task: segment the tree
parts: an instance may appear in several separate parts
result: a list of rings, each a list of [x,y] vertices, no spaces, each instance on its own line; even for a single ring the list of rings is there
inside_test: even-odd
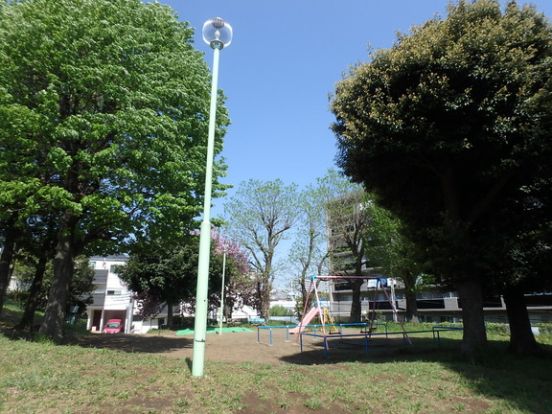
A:
[[[377,51],[369,64],[360,65],[338,85],[332,106],[336,121],[333,127],[340,147],[339,163],[348,174],[378,196],[382,203],[420,236],[417,240],[431,256],[435,272],[455,284],[461,298],[464,327],[463,350],[470,353],[487,342],[482,309],[482,286],[490,276],[483,271],[482,254],[492,242],[496,209],[522,198],[526,186],[531,186],[540,172],[539,165],[548,163],[551,145],[546,132],[552,115],[549,107],[551,84],[551,28],[546,18],[530,7],[520,8],[511,1],[502,12],[498,0],[479,0],[472,4],[462,1],[450,7],[447,19],[435,18],[416,28],[408,35],[401,35],[392,49]]]
[[[139,244],[126,265],[119,268],[118,273],[121,279],[125,281],[141,303],[142,317],[151,316],[158,313],[166,303],[167,309],[167,326],[173,326],[173,306],[181,302],[193,304],[195,299],[195,289],[197,282],[197,271],[199,252],[199,241],[197,235],[189,237],[177,244],[170,247],[162,243]],[[217,232],[212,231],[213,242],[211,250],[209,288],[209,299],[213,307],[220,304],[220,296],[223,252],[227,253],[225,281],[226,292],[225,301],[230,307],[230,315],[234,303],[241,300],[247,304],[251,299],[246,290],[239,290],[244,285],[241,277],[249,271],[245,255],[237,245],[229,240],[222,238]]]
[[[12,188],[19,193],[33,194],[26,202],[30,209],[46,206],[59,214],[54,259],[54,275],[41,332],[57,340],[62,336],[67,290],[72,278],[74,257],[92,245],[113,250],[132,234],[159,232],[163,234],[175,228],[186,234],[192,227],[192,220],[201,208],[209,99],[209,71],[200,54],[192,48],[192,31],[186,23],[179,22],[168,7],[136,0],[63,0],[57,1],[32,0],[24,2],[7,3],[0,11],[0,112],[20,114],[16,137],[26,145],[11,145],[8,157],[23,160],[19,177],[0,176],[2,188]],[[218,111],[216,152],[221,151],[221,139],[228,121],[222,103]],[[215,178],[225,171],[221,161],[215,167]],[[1,129],[14,127],[3,123]],[[9,135],[2,130],[0,138]]]
[[[370,203],[367,207],[370,218],[370,224],[367,229],[364,236],[366,240],[366,255],[371,266],[379,269],[390,276],[401,280],[405,287],[406,311],[406,320],[418,322],[417,309],[417,299],[416,295],[421,286],[422,277],[422,267],[417,258],[417,246],[405,235],[406,230],[400,221],[388,211],[380,207],[375,203]]]
[[[40,119],[32,110],[21,105],[14,104],[6,94],[4,89],[0,87],[0,117],[3,121],[0,130],[0,237],[2,247],[0,257],[0,315],[3,308],[4,299],[10,280],[10,274],[21,232],[25,227],[25,218],[34,211],[32,199],[33,200],[40,186],[39,181],[32,176],[37,173],[38,168],[33,149],[36,144],[33,139],[29,137],[38,126]]]
[[[167,307],[167,324],[170,328],[173,324],[173,306],[183,300],[187,300],[193,296],[193,288],[196,277],[197,255],[198,257],[197,240],[190,240],[186,243],[168,248],[162,243],[155,243],[141,244],[131,255],[126,265],[117,269],[119,277],[126,282],[130,290],[134,291],[141,304],[141,312],[143,317],[153,316],[160,311],[165,303]]]
[[[248,254],[239,243],[223,235],[218,231],[212,231],[213,246],[212,263],[211,267],[213,275],[221,275],[223,264],[225,265],[225,280],[223,316],[228,320],[232,317],[233,309],[247,305],[254,305],[256,301],[256,296],[254,279],[251,276]],[[216,298],[220,307],[220,295],[210,295]],[[215,282],[221,285],[220,277],[216,277]],[[223,258],[226,254],[226,259],[225,264]],[[215,287],[216,294],[218,292]]]
[[[328,200],[328,195],[324,187],[320,187],[320,179],[317,184],[308,186],[299,196],[298,207],[299,214],[297,226],[295,232],[295,239],[291,248],[289,256],[289,262],[294,265],[297,273],[296,281],[300,296],[297,306],[299,314],[303,311],[305,303],[311,303],[308,290],[308,283],[309,277],[315,274],[319,275],[323,274],[329,253],[327,248],[325,207]]]
[[[271,291],[275,276],[275,269],[274,260],[277,247],[293,224],[297,216],[297,194],[295,184],[285,185],[280,179],[271,181],[250,180],[239,185],[235,194],[225,206],[225,214],[227,218],[229,232],[247,251],[251,256],[251,264],[255,277],[257,301],[262,317],[268,320]]]
[[[32,332],[35,328],[34,322],[36,311],[45,309],[47,302],[47,295],[54,278],[53,265],[52,260],[45,260],[49,255],[40,253],[35,257],[31,254],[22,252],[18,256],[16,267],[15,276],[23,287],[29,288],[18,293],[23,304],[24,302],[24,311],[20,321],[15,328],[19,330],[30,329]],[[87,304],[91,303],[92,298],[91,294],[94,288],[93,282],[94,272],[90,267],[88,257],[82,255],[75,258],[73,271],[74,275],[68,288],[68,298],[66,308],[77,306],[77,312],[83,312]]]
[[[370,201],[367,195],[360,186],[351,182],[342,174],[334,170],[330,170],[319,182],[320,187],[325,195],[325,202],[324,207],[329,238],[329,262],[330,272],[345,275],[354,275],[358,276],[367,273],[367,265],[365,253],[365,240],[364,235],[369,223],[369,218],[366,207]],[[357,279],[350,282],[352,293],[352,299],[350,315],[350,322],[361,322],[361,293],[362,279]]]
[[[44,223],[39,220],[36,226],[29,226],[34,228],[30,235],[26,239],[25,248],[29,254],[27,260],[32,262],[34,258],[34,270],[30,280],[29,287],[22,317],[16,328],[23,330],[28,327],[32,329],[33,327],[35,313],[45,295],[44,292],[44,281],[46,273],[47,265],[52,256],[55,240],[55,226],[53,221]]]

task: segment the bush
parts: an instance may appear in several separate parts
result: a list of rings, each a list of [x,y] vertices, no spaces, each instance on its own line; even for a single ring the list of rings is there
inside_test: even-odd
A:
[[[270,308],[270,315],[273,316],[294,316],[294,312],[291,310],[281,305],[275,305]]]

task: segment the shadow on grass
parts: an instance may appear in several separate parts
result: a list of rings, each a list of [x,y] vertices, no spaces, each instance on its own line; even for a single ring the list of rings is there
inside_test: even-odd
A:
[[[127,352],[160,353],[169,352],[185,348],[191,348],[193,343],[191,338],[164,336],[142,335],[132,335],[118,334],[114,335],[98,334],[92,334],[86,331],[86,326],[84,321],[77,321],[76,325],[66,326],[65,337],[61,344],[68,345],[75,345],[87,348],[96,348],[109,349]],[[40,338],[37,334],[37,329],[33,332],[16,330],[14,327],[20,319],[23,312],[18,308],[12,309],[16,306],[15,302],[7,300],[7,304],[12,306],[5,307],[0,319],[0,334],[11,340],[35,340]],[[35,322],[39,323],[42,318],[38,314]]]
[[[161,353],[169,352],[192,347],[193,342],[191,338],[144,335],[134,335],[116,334],[112,335],[102,334],[89,334],[71,338],[66,344],[80,346],[88,348],[94,348],[111,349],[126,352]]]
[[[461,339],[441,339],[440,345],[431,338],[413,338],[413,345],[407,345],[401,340],[373,340],[370,344],[368,352],[363,352],[363,342],[355,341],[333,341],[328,356],[324,355],[321,342],[312,342],[308,351],[283,357],[279,360],[289,363],[303,365],[335,364],[342,362],[364,362],[373,364],[395,362],[421,362],[440,363],[444,368],[461,374],[465,381],[465,385],[474,392],[490,399],[499,399],[507,401],[513,408],[533,413],[552,413],[552,345],[541,345],[544,351],[540,356],[515,356],[507,352],[507,341],[490,341],[488,348],[468,361],[459,352]],[[313,345],[320,348],[313,349]]]

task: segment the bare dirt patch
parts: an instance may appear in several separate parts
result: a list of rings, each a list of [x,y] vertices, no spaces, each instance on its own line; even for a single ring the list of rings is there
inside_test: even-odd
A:
[[[400,352],[400,348],[395,348],[391,351],[388,346],[383,346],[384,339],[372,339],[370,345],[371,351],[367,354],[361,341],[340,341],[334,337],[328,355],[324,354],[321,339],[311,337],[304,337],[303,352],[301,352],[297,337],[293,335],[286,337],[284,329],[273,329],[272,334],[272,346],[269,345],[269,332],[265,330],[260,330],[260,343],[257,342],[257,332],[227,333],[220,335],[213,333],[207,335],[206,348],[206,359],[212,361],[245,363],[249,362],[273,364],[291,363],[301,365],[312,365],[364,360],[376,357],[376,355]],[[177,336],[172,333],[164,333],[160,335],[121,335],[91,334],[74,339],[72,342],[84,347],[105,348],[127,352],[136,352],[153,353],[176,358],[191,359],[193,348],[193,335]]]
[[[286,343],[285,333],[283,330],[273,331],[273,346],[268,345],[268,332],[262,332],[261,343],[257,343],[257,332],[207,334],[206,359],[214,361],[229,362],[253,362],[273,364],[280,364],[285,359],[291,356],[300,355],[300,347],[292,335]],[[75,339],[73,343],[84,347],[105,348],[127,352],[135,352],[154,353],[176,358],[192,358],[193,336],[177,336],[173,334],[153,335],[117,335],[91,334]],[[310,345],[305,345],[305,351],[312,351],[316,350],[318,355],[314,359],[326,360],[321,348]],[[305,354],[306,362],[313,360],[313,356]]]
[[[453,404],[453,406],[460,410],[464,413],[479,413],[484,412],[489,409],[491,405],[487,402],[481,399],[470,397],[451,397],[450,400]]]
[[[333,404],[328,407],[323,407],[313,403],[309,408],[309,401],[303,396],[293,393],[289,393],[285,403],[280,405],[274,401],[261,398],[255,392],[251,392],[244,395],[241,400],[244,407],[238,413],[247,414],[265,414],[269,413],[278,414],[304,414],[308,413],[327,414],[342,414],[349,413],[349,411],[345,411],[340,407],[335,404]]]

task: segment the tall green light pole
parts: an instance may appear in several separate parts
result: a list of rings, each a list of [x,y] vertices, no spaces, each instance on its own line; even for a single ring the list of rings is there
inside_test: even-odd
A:
[[[203,377],[206,335],[208,302],[207,300],[208,286],[211,232],[210,213],[212,185],[212,175],[214,152],[215,127],[218,85],[219,52],[225,47],[231,44],[232,36],[232,27],[219,17],[206,21],[203,26],[203,40],[214,50],[212,78],[210,111],[206,168],[204,206],[203,219],[200,229],[200,243],[196,298],[192,371],[192,375],[196,377]]]

